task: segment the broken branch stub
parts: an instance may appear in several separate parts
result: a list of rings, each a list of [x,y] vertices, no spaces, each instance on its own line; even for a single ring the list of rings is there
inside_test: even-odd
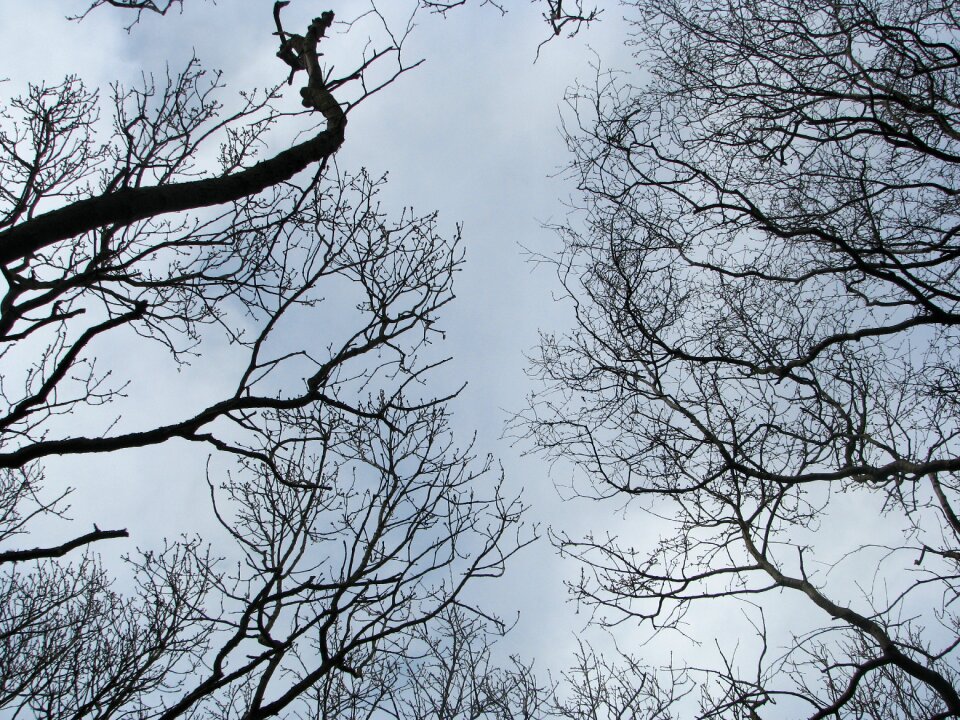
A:
[[[288,82],[292,84],[294,76],[299,70],[306,70],[309,82],[300,90],[303,105],[321,112],[332,128],[345,126],[346,118],[340,106],[327,89],[319,62],[318,44],[334,21],[334,12],[326,11],[311,22],[305,35],[292,34],[288,35],[284,32],[280,18],[280,11],[290,2],[275,2],[274,14],[281,43],[281,47],[277,54],[291,69]]]

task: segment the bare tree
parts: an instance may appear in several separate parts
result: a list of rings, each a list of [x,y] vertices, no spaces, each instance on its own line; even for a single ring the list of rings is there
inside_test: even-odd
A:
[[[574,37],[585,27],[599,20],[603,10],[597,6],[593,5],[584,6],[583,0],[575,0],[564,5],[564,0],[531,0],[535,4],[545,6],[541,16],[550,29],[550,33],[537,47],[537,59],[544,45],[553,39],[566,33],[568,37]],[[433,12],[444,15],[449,11],[467,4],[468,0],[419,0],[420,6]],[[507,3],[495,0],[481,0],[481,5],[489,5],[505,15],[508,8]]]
[[[581,641],[573,663],[563,674],[562,682],[558,685],[551,709],[553,716],[565,720],[633,718],[651,720],[667,720],[674,717],[676,708],[691,691],[693,686],[685,670],[668,668],[663,671],[653,671],[634,656],[619,651],[612,660]]]
[[[627,74],[599,70],[595,86],[570,92],[572,167],[584,193],[583,217],[560,229],[566,248],[556,267],[577,315],[573,333],[543,338],[537,367],[550,390],[531,403],[526,428],[540,449],[583,469],[582,495],[628,499],[670,522],[657,546],[645,548],[601,532],[587,538],[557,537],[560,550],[586,564],[584,578],[572,590],[608,623],[638,620],[659,632],[696,627],[697,612],[738,603],[750,614],[758,635],[755,659],[744,662],[722,647],[720,665],[676,659],[702,679],[704,717],[778,717],[774,704],[811,717],[942,718],[960,716],[958,581],[960,577],[960,499],[958,282],[960,26],[953,3],[898,0],[823,2],[634,0],[631,34],[645,81],[635,85]],[[786,602],[799,609],[791,627],[767,627],[763,619]]]
[[[500,575],[507,557],[528,540],[519,531],[520,503],[502,496],[492,461],[478,462],[451,437],[445,404],[457,390],[436,394],[425,388],[430,371],[445,361],[429,349],[439,312],[452,298],[452,278],[461,261],[459,233],[440,235],[435,214],[387,216],[377,204],[383,178],[339,170],[332,158],[343,142],[348,112],[412,67],[401,60],[402,35],[393,33],[382,47],[368,45],[353,70],[338,78],[322,65],[318,50],[335,18],[326,11],[298,35],[282,27],[282,1],[273,6],[282,82],[304,76],[301,114],[281,109],[281,84],[265,92],[244,94],[236,111],[223,111],[220,78],[192,59],[182,72],[111,90],[110,133],[102,134],[99,94],[72,77],[57,85],[35,85],[3,109],[0,128],[0,572],[0,709],[14,718],[320,717],[348,695],[316,701],[317,688],[340,689],[380,676],[388,661],[408,670],[431,636],[425,627],[447,627],[455,612],[471,617],[464,591],[471,579]],[[129,518],[103,517],[103,527],[50,540],[68,509],[69,479],[47,467],[50,459],[141,448],[173,441],[203,446],[212,457],[195,479],[210,490],[210,519],[225,541],[211,541],[203,527],[160,548],[128,549],[125,569],[99,561],[92,547],[138,535]],[[127,356],[145,343],[159,344],[184,372],[213,338],[225,339],[243,359],[228,395],[206,405],[184,397],[179,420],[103,422],[102,406],[125,400]],[[293,114],[321,125],[295,144],[264,159],[270,129]],[[400,673],[380,685],[385,694],[411,681]],[[111,3],[151,11],[154,3]]]
[[[330,676],[330,681],[312,691],[324,717],[364,718],[385,717],[399,720],[419,718],[440,718],[446,720],[498,720],[545,717],[549,711],[549,687],[542,686],[534,675],[532,668],[514,657],[506,658],[502,666],[494,658],[496,643],[508,629],[501,622],[467,611],[461,607],[449,607],[429,626],[422,626],[410,636],[410,643],[403,654],[380,653],[368,672],[361,677],[342,675]]]
[[[84,18],[97,8],[107,6],[129,10],[135,10],[133,22],[127,28],[128,32],[139,22],[144,12],[148,12],[165,15],[176,7],[182,12],[183,8],[183,0],[93,0],[83,13],[70,19],[79,20]]]

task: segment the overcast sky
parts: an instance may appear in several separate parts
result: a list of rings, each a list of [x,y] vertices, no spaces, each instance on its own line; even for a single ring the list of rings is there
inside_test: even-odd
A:
[[[563,219],[571,183],[559,176],[567,160],[559,128],[563,92],[578,77],[589,76],[598,52],[610,63],[625,62],[621,31],[612,3],[602,23],[574,40],[559,39],[547,44],[534,64],[537,46],[547,33],[536,6],[514,2],[507,17],[479,2],[451,13],[446,20],[423,14],[405,49],[408,61],[425,58],[425,63],[352,113],[338,162],[343,169],[366,167],[373,173],[390,172],[384,202],[396,210],[411,205],[420,213],[438,209],[443,229],[463,223],[466,264],[456,283],[457,300],[446,308],[441,322],[448,335],[444,350],[455,362],[435,378],[440,393],[466,380],[468,386],[454,404],[457,433],[464,443],[477,432],[477,454],[492,453],[505,467],[508,493],[523,490],[531,523],[576,529],[590,526],[591,515],[609,524],[609,510],[587,504],[574,508],[559,502],[550,469],[541,459],[528,457],[501,437],[510,414],[520,410],[534,386],[525,373],[524,354],[536,346],[538,330],[563,328],[569,310],[552,299],[558,288],[549,270],[528,263],[523,248],[546,252],[559,244],[542,224]],[[108,100],[110,82],[135,83],[142,74],[181,70],[193,52],[208,67],[224,71],[226,103],[237,90],[273,85],[285,76],[287,68],[277,59],[270,0],[213,3],[187,0],[183,13],[162,18],[148,15],[128,34],[122,28],[131,16],[103,7],[81,23],[67,22],[64,16],[83,10],[84,1],[0,2],[0,91],[5,99],[24,91],[27,83],[54,83],[73,73]],[[130,527],[136,544],[146,547],[181,532],[193,532],[206,500],[201,474],[206,450],[170,444],[115,456],[69,460],[69,475],[77,488],[73,516],[79,525],[110,518],[113,525]],[[585,620],[568,604],[562,580],[577,570],[560,562],[545,539],[516,559],[505,581],[477,588],[503,617],[522,613],[510,645],[545,666],[562,667]],[[234,357],[229,348],[211,345],[187,373],[172,373],[167,356],[138,342],[129,353],[120,342],[112,351],[127,355],[136,407],[123,408],[123,422],[136,423],[139,412],[148,412],[152,421],[183,415],[182,398],[216,398]],[[326,60],[337,63],[338,52],[354,53],[367,36],[357,30],[346,36],[335,34],[325,45]],[[285,11],[286,25],[295,31],[328,6],[297,0]],[[339,19],[355,16],[366,1],[331,3]],[[391,0],[380,4],[398,20],[413,3]],[[157,508],[178,507],[176,519]],[[292,104],[298,100],[295,86],[289,93]]]
[[[442,319],[453,364],[435,378],[438,392],[469,383],[454,405],[457,433],[465,443],[476,432],[478,454],[492,453],[505,468],[508,492],[523,490],[531,522],[560,529],[629,532],[640,542],[659,531],[649,516],[617,513],[618,505],[559,501],[555,483],[565,483],[567,470],[549,467],[541,458],[521,456],[522,447],[501,439],[505,423],[536,387],[526,375],[524,355],[536,345],[538,330],[561,330],[569,320],[569,308],[553,300],[559,289],[550,271],[527,262],[523,248],[548,253],[560,244],[542,224],[564,219],[572,182],[561,173],[568,158],[558,127],[564,90],[579,77],[589,79],[598,54],[608,66],[627,66],[629,59],[617,6],[606,2],[603,21],[573,40],[557,39],[546,46],[534,64],[535,51],[546,32],[536,7],[517,0],[506,17],[477,2],[442,19],[423,15],[406,49],[410,61],[424,56],[426,62],[351,114],[345,143],[337,158],[341,168],[367,167],[373,174],[390,171],[385,203],[396,210],[412,204],[420,213],[436,209],[447,232],[462,222],[467,263],[456,284],[457,301],[446,308]],[[0,2],[0,79],[0,93],[7,98],[25,89],[26,82],[54,82],[75,73],[107,95],[110,81],[133,82],[142,74],[181,70],[193,52],[206,66],[224,70],[225,102],[235,90],[273,85],[285,76],[286,68],[275,56],[270,0],[220,0],[219,4],[187,0],[183,14],[163,18],[148,16],[128,35],[119,11],[103,8],[78,25],[63,17],[84,7],[83,1]],[[108,458],[70,459],[71,482],[79,488],[74,515],[80,523],[109,517],[116,526],[129,526],[138,545],[149,546],[168,536],[196,530],[196,509],[206,505],[201,474],[206,450],[170,444]],[[564,666],[587,619],[568,603],[562,579],[575,577],[578,569],[557,559],[549,543],[543,540],[515,559],[506,580],[478,589],[503,617],[522,612],[508,648],[555,670]],[[138,343],[128,359],[135,383],[129,392],[141,405],[126,412],[125,421],[136,422],[136,412],[149,412],[151,419],[180,416],[182,398],[217,398],[234,356],[228,347],[212,345],[188,373],[173,373],[167,357]],[[328,6],[305,0],[294,0],[286,15],[288,27],[297,29]],[[325,45],[326,60],[336,63],[337,53],[353,51],[367,38],[359,31],[345,37],[336,34]],[[738,624],[719,608],[697,622],[717,634],[736,635]],[[341,19],[357,13],[366,0],[331,4]],[[656,662],[665,648],[632,649]],[[382,0],[389,9],[408,8],[412,0]],[[176,506],[176,518],[156,509]],[[789,616],[793,607],[785,602],[780,610]]]

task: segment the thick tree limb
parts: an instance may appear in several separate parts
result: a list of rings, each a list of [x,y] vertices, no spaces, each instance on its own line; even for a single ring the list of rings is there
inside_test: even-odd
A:
[[[100,438],[80,437],[38,441],[6,453],[0,453],[0,468],[11,468],[20,467],[33,460],[54,455],[99,453],[158,444],[174,438],[210,441],[208,436],[196,436],[199,429],[230,412],[262,410],[290,410],[302,408],[314,402],[322,402],[327,405],[369,419],[384,419],[380,413],[363,411],[316,391],[312,390],[302,395],[286,399],[254,396],[234,397],[210,406],[193,417],[183,421],[154,428],[150,430]]]
[[[15,550],[0,552],[0,564],[14,562],[60,557],[75,549],[99,540],[130,537],[127,529],[117,530],[101,530],[95,526],[95,530],[58,546],[47,548],[36,548],[24,550]]]
[[[286,62],[308,72],[308,83],[301,91],[304,105],[320,112],[327,121],[326,129],[310,139],[240,172],[230,175],[176,184],[126,189],[73,203],[65,207],[48,212],[0,233],[0,264],[7,265],[29,256],[54,243],[66,240],[107,225],[125,226],[144,219],[172,212],[178,212],[226,203],[248,197],[289,179],[309,166],[335,153],[343,143],[346,117],[339,105],[326,89],[317,57],[317,43],[333,20],[333,13],[324,13],[322,17],[314,20],[306,36],[293,35],[283,41],[278,55]]]

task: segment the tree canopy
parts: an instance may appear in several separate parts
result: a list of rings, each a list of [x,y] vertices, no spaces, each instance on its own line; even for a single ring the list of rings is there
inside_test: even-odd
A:
[[[0,109],[0,713],[25,718],[542,718],[960,718],[958,582],[960,571],[958,253],[960,22],[952,3],[923,1],[625,0],[622,26],[609,8],[578,1],[531,0],[541,21],[528,60],[559,66],[557,38],[596,37],[591,78],[571,76],[561,115],[570,203],[561,222],[547,221],[557,244],[531,254],[556,277],[529,276],[539,301],[495,322],[508,335],[521,314],[569,315],[568,330],[544,331],[529,362],[531,401],[511,408],[507,434],[539,463],[535,478],[511,477],[452,413],[473,370],[452,363],[442,342],[471,245],[469,229],[441,223],[436,211],[397,205],[387,175],[344,158],[348,148],[375,144],[360,109],[390,107],[423,61],[409,50],[419,31],[476,10],[510,19],[517,6],[491,0],[420,0],[315,8],[281,0],[258,9],[273,85],[239,87],[197,58],[169,58],[101,88],[78,77],[36,78],[29,64],[8,66],[27,81]],[[465,106],[433,96],[415,102],[421,126],[470,124],[478,156],[498,137],[522,137],[531,87],[477,118],[484,81],[509,86],[516,78],[483,75],[458,77]],[[522,596],[533,607],[557,600],[507,568],[529,552],[559,554],[576,618],[568,628],[534,617],[538,638],[511,644],[500,611]],[[147,47],[148,29],[197,10],[232,12],[198,0],[85,0],[70,29],[106,19]],[[573,490],[544,534],[520,497],[521,486],[542,479]],[[529,161],[519,143],[510,162],[477,179],[467,161],[450,187],[495,185]],[[113,506],[120,487],[136,496],[171,499],[137,516]],[[491,226],[516,209],[474,197]],[[111,490],[96,498],[86,464],[96,458]],[[488,271],[500,272],[517,258],[501,253]],[[494,367],[482,377],[495,385],[508,368]],[[636,64],[616,67],[625,45]],[[428,171],[435,157],[409,154]]]
[[[502,493],[499,473],[450,432],[446,395],[431,394],[424,380],[443,361],[422,352],[437,334],[438,312],[453,298],[452,278],[462,260],[459,232],[443,236],[432,212],[388,216],[378,203],[384,178],[338,168],[332,157],[342,144],[349,111],[410,69],[401,58],[402,34],[363,52],[357,66],[339,78],[320,62],[335,15],[328,11],[296,30],[283,27],[283,1],[263,23],[277,38],[278,86],[242,94],[239,109],[225,113],[218,95],[222,82],[196,59],[159,82],[145,72],[140,86],[111,88],[108,130],[100,121],[101,95],[74,76],[56,84],[37,84],[10,102],[0,130],[1,362],[3,416],[0,420],[0,564],[0,706],[15,717],[257,717],[359,713],[398,701],[394,696],[417,676],[428,689],[429,670],[448,652],[437,634],[474,639],[478,658],[498,625],[462,598],[473,578],[500,575],[505,559],[530,540],[519,528],[520,502]],[[192,476],[208,488],[207,524],[158,548],[127,544],[122,567],[100,561],[94,548],[129,537],[104,501],[94,530],[49,544],[50,521],[69,513],[69,479],[48,469],[48,459],[125,451],[175,441],[203,445],[211,456]],[[227,343],[237,357],[232,391],[209,404],[181,397],[178,419],[139,426],[118,418],[103,425],[98,409],[126,396],[126,358],[103,341],[120,336],[126,348],[158,343],[184,373],[212,342]],[[283,85],[299,81],[307,137],[271,154],[267,142],[275,125],[298,120],[280,106]],[[300,333],[291,345],[289,328],[328,311],[340,314],[331,333]],[[154,3],[116,3],[121,8],[166,12]]]
[[[576,86],[569,97],[568,143],[583,200],[583,221],[559,228],[566,248],[555,266],[576,307],[576,330],[543,339],[537,367],[552,393],[531,405],[529,433],[547,453],[572,460],[589,479],[582,493],[631,500],[669,523],[658,544],[641,548],[598,531],[586,538],[558,536],[559,550],[584,562],[587,572],[572,590],[613,624],[635,619],[659,632],[679,629],[710,605],[748,612],[757,642],[723,648],[720,664],[682,663],[701,670],[704,715],[745,718],[785,712],[812,717],[953,717],[960,713],[956,655],[960,626],[955,607],[958,571],[957,332],[957,141],[958,23],[952,3],[883,0],[878,2],[631,2],[633,42],[647,80],[600,70],[594,84]],[[786,604],[790,616],[765,622]]]

